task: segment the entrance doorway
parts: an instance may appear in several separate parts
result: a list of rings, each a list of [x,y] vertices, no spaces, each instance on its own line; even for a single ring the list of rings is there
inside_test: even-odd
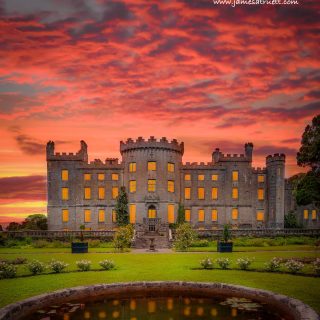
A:
[[[152,206],[149,206],[148,211],[148,218],[151,219],[152,219],[156,218],[156,209],[154,205],[150,205]]]

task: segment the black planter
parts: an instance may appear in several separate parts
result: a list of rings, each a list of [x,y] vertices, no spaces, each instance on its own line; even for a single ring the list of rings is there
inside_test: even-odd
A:
[[[232,252],[233,250],[233,242],[222,242],[218,241],[217,246],[217,251],[220,252]]]
[[[88,243],[86,242],[72,242],[72,253],[88,253]]]

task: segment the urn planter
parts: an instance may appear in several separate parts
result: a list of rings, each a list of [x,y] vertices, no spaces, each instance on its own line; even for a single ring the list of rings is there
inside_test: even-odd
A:
[[[72,242],[72,247],[71,245],[72,253],[88,253],[88,242]]]
[[[220,252],[232,252],[233,250],[233,242],[228,242],[218,241],[217,246],[217,251]]]

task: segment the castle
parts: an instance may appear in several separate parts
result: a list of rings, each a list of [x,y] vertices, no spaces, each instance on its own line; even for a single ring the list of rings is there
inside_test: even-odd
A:
[[[138,225],[156,221],[165,225],[176,221],[179,204],[185,207],[185,220],[197,228],[219,228],[228,223],[235,228],[282,228],[284,224],[285,204],[285,154],[279,154],[266,156],[266,168],[252,168],[253,143],[245,143],[244,154],[225,154],[216,148],[212,154],[212,163],[183,163],[184,143],[176,140],[169,141],[164,137],[158,140],[151,136],[147,141],[140,137],[136,140],[129,139],[125,142],[120,142],[121,163],[115,158],[107,158],[104,162],[98,160],[88,163],[87,144],[81,140],[81,149],[76,153],[55,153],[54,142],[48,141],[46,151],[47,160],[48,222],[49,230],[79,230],[80,225],[85,225],[86,230],[109,230],[116,227],[115,203],[121,187],[124,186],[128,195],[130,223]]]

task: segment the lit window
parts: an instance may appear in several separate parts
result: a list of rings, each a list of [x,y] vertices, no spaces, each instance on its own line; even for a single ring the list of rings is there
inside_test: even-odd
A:
[[[211,217],[212,221],[216,222],[218,219],[218,213],[217,209],[212,209],[211,213]]]
[[[184,177],[185,182],[186,181],[190,181],[191,179],[191,174],[185,174]]]
[[[85,173],[84,176],[84,180],[87,181],[91,180],[91,174],[89,173]]]
[[[172,180],[168,180],[168,192],[169,192],[173,193],[174,191],[174,181]]]
[[[256,216],[257,221],[264,221],[264,212],[262,211],[257,211],[257,218]]]
[[[84,222],[91,222],[91,210],[89,209],[85,209],[84,212]]]
[[[68,173],[68,170],[67,169],[63,169],[61,172],[61,177],[62,181],[68,181],[68,175],[69,177]]]
[[[199,187],[198,190],[198,199],[200,200],[204,200],[205,198],[205,192],[203,187]]]
[[[136,192],[136,180],[130,180],[129,183],[129,189],[130,193],[132,193]]]
[[[218,198],[218,188],[217,187],[213,187],[212,190],[212,200],[217,200]]]
[[[175,170],[175,164],[173,163],[168,163],[167,168],[168,172],[174,172]]]
[[[117,222],[116,215],[117,217],[116,212],[116,211],[114,208],[112,211],[112,222],[115,223]]]
[[[62,221],[64,222],[68,222],[69,220],[69,210],[67,209],[62,209]]]
[[[304,219],[307,220],[308,220],[309,216],[309,214],[308,210],[304,210],[303,213],[304,211]]]
[[[105,210],[103,209],[99,209],[98,214],[98,222],[105,222]]]
[[[112,187],[112,199],[116,199],[118,197],[119,191],[118,187]]]
[[[155,192],[156,190],[156,180],[154,179],[148,179],[148,192]]]
[[[238,176],[239,178],[238,171],[233,171],[232,174],[232,181],[238,181]]]
[[[232,199],[238,199],[238,188],[232,188]]]
[[[212,181],[218,181],[218,175],[217,174],[213,174],[212,177]]]
[[[134,204],[130,204],[129,209],[129,220],[131,224],[134,224],[136,221],[136,205]]]
[[[136,172],[136,162],[132,162],[130,163],[129,164],[129,172]]]
[[[264,175],[258,175],[258,181],[259,183],[263,183],[265,180],[265,179]]]
[[[156,171],[156,162],[154,161],[149,161],[148,164],[148,171]]]
[[[118,181],[119,179],[119,174],[115,173],[112,173],[112,180],[114,181]]]
[[[204,209],[199,209],[198,212],[198,222],[204,222],[205,218],[205,216]]]
[[[62,188],[62,200],[69,200],[69,188],[64,188],[66,187]]]
[[[148,218],[152,219],[156,218],[156,209],[154,207],[150,207],[148,210]]]
[[[191,198],[191,188],[190,187],[186,187],[185,190],[185,200],[190,200]]]
[[[101,200],[105,199],[105,188],[103,187],[99,187],[98,190],[98,199]]]
[[[174,211],[174,204],[168,204],[168,223],[173,223],[175,222]]]
[[[198,180],[201,181],[203,181],[205,177],[203,174],[199,174],[198,176]]]
[[[99,173],[98,176],[98,180],[101,181],[105,180],[105,174],[103,173]]]
[[[312,220],[316,220],[317,219],[317,215],[316,210],[312,210]]]
[[[185,209],[185,220],[186,222],[190,222],[191,220],[191,210],[189,209]]]
[[[238,220],[238,209],[237,208],[233,208],[232,211],[232,219],[234,220]]]
[[[89,187],[85,187],[84,190],[84,199],[86,200],[90,200],[91,198],[91,188]]]
[[[264,200],[264,189],[263,188],[259,188],[258,191],[258,200]]]

